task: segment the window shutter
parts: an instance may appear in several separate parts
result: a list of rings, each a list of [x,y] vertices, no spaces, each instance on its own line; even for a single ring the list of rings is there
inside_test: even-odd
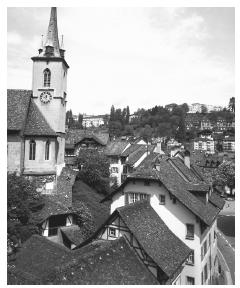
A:
[[[129,204],[128,197],[129,194],[127,193],[125,193],[125,205]]]

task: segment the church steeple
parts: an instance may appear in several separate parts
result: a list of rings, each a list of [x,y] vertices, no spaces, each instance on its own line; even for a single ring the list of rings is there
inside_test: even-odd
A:
[[[45,52],[46,56],[53,56],[58,57],[60,56],[59,45],[58,33],[57,20],[57,9],[56,7],[52,7],[51,10],[50,19],[48,27],[46,40],[45,47]]]

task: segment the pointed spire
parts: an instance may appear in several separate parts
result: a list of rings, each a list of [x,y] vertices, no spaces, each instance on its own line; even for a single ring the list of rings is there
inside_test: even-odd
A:
[[[45,47],[54,47],[53,56],[60,56],[59,45],[58,33],[57,20],[57,9],[56,7],[52,7],[51,9],[51,13],[50,18],[49,25],[48,27],[46,40]]]

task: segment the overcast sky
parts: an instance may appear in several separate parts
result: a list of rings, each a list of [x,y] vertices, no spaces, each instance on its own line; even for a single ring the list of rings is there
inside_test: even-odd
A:
[[[73,8],[58,8],[58,24],[59,36],[64,33],[64,44],[66,51],[66,60],[70,66],[68,77],[67,110],[72,109],[73,113],[102,114],[109,113],[112,104],[117,108],[122,108],[129,105],[131,114],[139,108],[150,108],[156,105],[165,105],[171,103],[201,103],[227,106],[230,97],[234,96],[234,8],[152,8],[130,7],[119,8],[75,7]],[[32,62],[31,57],[38,54],[37,50],[40,46],[41,34],[46,34],[50,13],[50,8],[8,8],[8,88],[31,89],[32,81]]]

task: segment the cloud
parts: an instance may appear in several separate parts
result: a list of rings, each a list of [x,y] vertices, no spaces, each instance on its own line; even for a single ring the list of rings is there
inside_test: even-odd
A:
[[[215,23],[219,14],[214,13],[215,18],[209,21],[203,10],[184,8],[135,8],[83,7],[81,8],[58,8],[59,35],[64,34],[66,58],[70,66],[68,77],[68,109],[72,109],[74,113],[108,113],[112,104],[122,108],[129,105],[132,112],[140,108],[148,108],[173,102],[180,103],[186,102],[190,103],[197,102],[226,105],[230,97],[234,95],[234,78],[233,67],[230,61],[221,54],[221,45],[211,45],[216,39],[211,23]],[[39,20],[25,33],[24,17],[22,24],[21,34],[12,23],[11,32],[16,30],[27,45],[9,43],[9,68],[17,69],[14,73],[10,73],[13,80],[19,70],[19,79],[21,79],[21,66],[26,70],[31,65],[31,61],[24,65],[30,57],[36,54],[40,41],[41,32],[46,30],[48,23],[49,12],[46,8],[43,12],[39,7]],[[227,33],[222,28],[221,41],[225,43],[224,47],[234,45],[234,38],[229,38]],[[229,18],[220,17],[223,27]],[[25,10],[25,15],[33,15]],[[228,39],[227,45],[222,39]],[[207,16],[211,17],[210,10]],[[21,83],[27,83],[26,79]]]

